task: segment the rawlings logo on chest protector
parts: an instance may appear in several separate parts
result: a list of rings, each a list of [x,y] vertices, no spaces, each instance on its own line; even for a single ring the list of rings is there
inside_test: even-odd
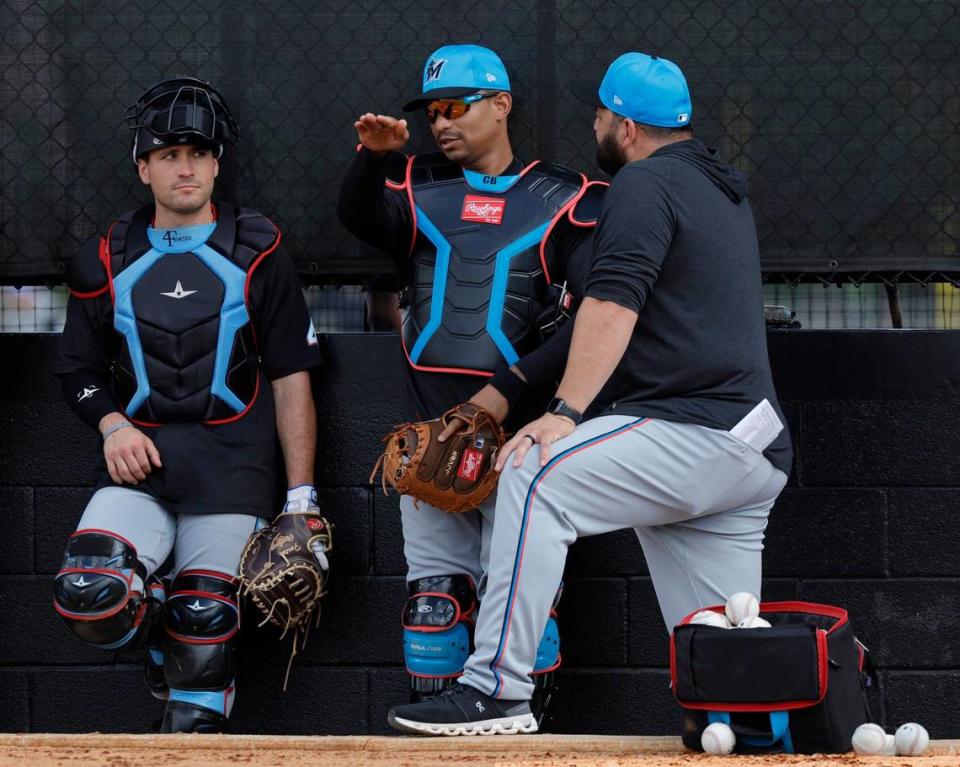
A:
[[[477,222],[500,225],[504,214],[506,200],[501,198],[492,198],[474,195],[465,195],[461,217],[463,221]]]

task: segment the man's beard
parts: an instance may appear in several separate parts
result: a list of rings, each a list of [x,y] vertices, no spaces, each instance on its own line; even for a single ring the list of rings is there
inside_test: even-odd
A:
[[[610,131],[599,141],[596,154],[596,162],[599,168],[609,175],[614,176],[626,163],[626,159],[621,149],[615,140],[615,131]]]

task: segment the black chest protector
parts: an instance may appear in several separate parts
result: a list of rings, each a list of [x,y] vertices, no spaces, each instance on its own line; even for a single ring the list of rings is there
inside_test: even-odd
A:
[[[402,341],[411,366],[421,370],[489,375],[503,363],[512,364],[539,344],[537,319],[554,298],[551,286],[552,250],[545,245],[555,223],[575,204],[587,182],[582,175],[558,165],[535,162],[515,176],[486,177],[462,169],[436,154],[412,158],[406,183],[416,229],[406,294]]]
[[[264,256],[276,247],[280,235],[274,224],[256,212],[220,204],[217,223],[178,231],[148,229],[154,211],[151,206],[123,216],[112,226],[108,241],[115,328],[124,341],[113,372],[115,395],[127,416],[144,423],[193,422],[221,423],[241,418],[258,395],[259,365],[248,304],[247,289],[250,275]]]

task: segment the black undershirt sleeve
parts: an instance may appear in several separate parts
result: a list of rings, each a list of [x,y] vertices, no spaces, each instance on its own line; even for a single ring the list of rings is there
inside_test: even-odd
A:
[[[105,294],[97,297],[82,299],[72,295],[68,301],[66,322],[60,343],[60,354],[55,373],[60,378],[64,398],[74,412],[94,429],[98,429],[99,422],[106,415],[120,410],[112,397],[110,379],[110,367],[114,357],[115,333],[109,320],[112,315],[109,296]]]
[[[402,156],[392,153],[381,157],[362,147],[356,154],[343,179],[338,200],[337,211],[340,222],[358,239],[390,255],[398,266],[405,264],[408,258],[413,225],[410,209],[405,193],[390,189],[385,186],[388,164],[398,164]]]
[[[251,277],[251,300],[254,328],[263,368],[269,380],[273,380],[321,365],[321,357],[310,317],[303,294],[302,285],[291,258],[282,245],[266,256]]]

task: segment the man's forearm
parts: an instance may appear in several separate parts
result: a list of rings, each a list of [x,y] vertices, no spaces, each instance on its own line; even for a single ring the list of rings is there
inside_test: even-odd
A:
[[[275,401],[277,429],[285,464],[288,488],[306,484],[312,485],[314,481],[314,464],[316,444],[316,417],[309,373],[302,371],[275,380],[271,383]]]
[[[628,345],[638,316],[636,312],[613,302],[586,298],[577,312],[569,354],[563,378],[557,392],[557,397],[564,399],[570,407],[582,412],[591,404],[618,365]]]

